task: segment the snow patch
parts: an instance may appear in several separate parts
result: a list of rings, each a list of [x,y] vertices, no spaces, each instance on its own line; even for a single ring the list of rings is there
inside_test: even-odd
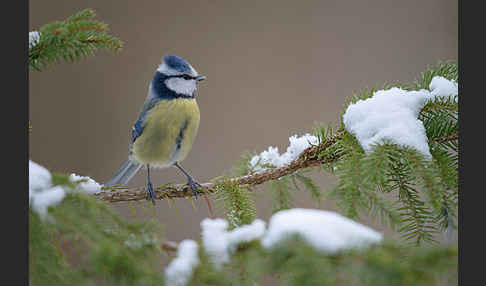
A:
[[[228,232],[228,242],[229,240],[228,246],[230,252],[234,252],[240,243],[247,243],[260,238],[264,235],[265,231],[265,222],[259,219],[255,219],[250,225],[244,225],[240,227],[234,229]]]
[[[228,231],[228,222],[224,219],[219,218],[213,219],[207,218],[201,221],[202,235],[202,245],[205,252],[216,269],[220,270],[223,264],[230,262],[230,255],[236,251],[239,244],[256,240],[260,240],[263,247],[267,249],[273,248],[293,235],[300,235],[307,243],[318,251],[328,254],[332,254],[347,249],[360,249],[383,241],[383,235],[370,228],[334,212],[314,209],[305,209],[295,208],[277,212],[271,217],[267,231],[264,221],[257,219],[248,225],[244,225]]]
[[[244,242],[249,242],[262,237],[265,231],[265,224],[262,220],[256,219],[249,225],[245,225],[234,229],[230,231],[227,231],[228,226],[228,222],[222,218],[212,219],[206,218],[201,222],[202,234],[202,242],[204,249],[217,269],[221,268],[222,264],[229,262],[229,255],[236,250],[237,245]]]
[[[294,208],[277,212],[270,219],[267,232],[261,241],[264,248],[271,248],[293,235],[298,234],[308,243],[316,249],[325,253],[332,254],[345,249],[357,248],[359,249],[382,241],[383,235],[370,228],[345,217],[337,213],[323,210]]]
[[[267,150],[262,152],[258,155],[253,156],[249,163],[250,168],[256,173],[258,173],[266,170],[268,166],[266,165],[270,165],[274,167],[281,167],[289,163],[298,158],[300,153],[312,145],[318,145],[318,137],[308,134],[306,134],[300,137],[296,135],[290,137],[289,139],[290,145],[287,147],[286,152],[281,155],[280,154],[277,147],[270,146]]]
[[[216,219],[210,219],[206,218],[200,223],[202,230],[202,244],[211,261],[212,261],[216,268],[220,268],[223,263],[229,262],[229,256],[228,252],[229,244],[227,237],[226,229],[228,228],[228,223],[226,220],[218,218]]]
[[[171,262],[165,270],[165,277],[166,285],[173,286],[182,286],[187,284],[192,278],[194,270],[200,263],[198,255],[198,250],[199,246],[195,241],[191,240],[183,240],[178,247],[177,253],[177,257],[171,261]]]
[[[33,211],[37,212],[42,219],[46,218],[48,208],[61,202],[65,196],[65,192],[63,188],[59,186],[52,187],[52,175],[47,169],[40,165],[30,160],[29,161],[29,205],[32,207]]]
[[[51,187],[51,183],[52,177],[50,173],[47,169],[40,165],[30,160],[29,161],[29,197],[33,192],[38,191]]]
[[[39,41],[40,37],[40,33],[36,31],[31,31],[33,32],[29,32],[29,49],[36,45]]]
[[[435,76],[431,81],[429,88],[431,91],[431,96],[436,97],[444,97],[457,96],[458,94],[458,84],[454,81],[452,81],[440,76]]]
[[[32,200],[31,205],[34,211],[38,213],[40,217],[44,218],[46,217],[48,208],[51,206],[57,205],[59,203],[64,199],[65,193],[64,189],[60,186],[56,186],[51,188],[40,191],[35,193],[35,195],[31,196]]]
[[[45,218],[47,215],[47,211],[50,206],[58,205],[64,198],[67,191],[78,191],[93,194],[99,192],[102,186],[90,178],[81,176],[72,173],[69,178],[70,181],[75,182],[82,180],[86,182],[80,182],[75,190],[73,190],[66,186],[53,186],[51,173],[44,167],[30,160],[29,161],[29,204],[35,212],[39,214],[41,218]]]
[[[78,187],[83,191],[89,194],[94,194],[100,192],[101,190],[102,185],[98,183],[91,178],[86,176],[80,176],[76,174],[72,173],[69,178],[69,180],[73,182],[77,182],[83,180],[83,182],[79,182]]]
[[[372,97],[365,100],[360,100],[353,104],[349,105],[343,116],[343,122],[347,130],[356,137],[363,149],[368,152],[371,150],[373,144],[382,144],[388,141],[395,143],[402,146],[413,148],[430,158],[431,156],[423,123],[417,118],[420,111],[427,99],[429,91],[425,90],[415,91],[407,91],[396,87],[386,90],[382,90],[376,91]]]
[[[405,147],[413,148],[426,156],[426,157],[431,158],[426,132],[423,124],[418,118],[418,114],[425,104],[427,100],[437,97],[446,97],[458,95],[458,86],[456,82],[448,80],[439,76],[435,76],[431,81],[429,87],[430,91],[424,89],[417,91],[409,91],[396,87],[386,90],[379,90],[374,93],[372,97],[349,105],[343,116],[343,122],[347,130],[356,137],[363,149],[368,152],[371,151],[371,146],[375,144],[382,144],[389,141]]]

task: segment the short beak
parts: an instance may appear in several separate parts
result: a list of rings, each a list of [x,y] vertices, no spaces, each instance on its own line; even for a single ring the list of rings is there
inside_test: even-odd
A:
[[[198,75],[196,78],[197,81],[201,81],[206,79],[206,77],[202,75]]]

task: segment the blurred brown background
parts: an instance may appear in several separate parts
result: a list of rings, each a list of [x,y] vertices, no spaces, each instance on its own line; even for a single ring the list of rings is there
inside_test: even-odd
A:
[[[456,0],[402,1],[379,0],[373,1],[284,1],[280,0],[252,1],[133,1],[123,0],[113,1],[87,0],[65,1],[30,1],[30,30],[36,30],[48,22],[63,19],[84,8],[95,8],[99,19],[110,25],[113,34],[121,38],[125,45],[120,54],[100,53],[74,64],[64,63],[53,66],[47,71],[30,73],[30,120],[34,129],[30,134],[30,158],[51,170],[90,176],[99,182],[106,182],[127,158],[129,133],[147,93],[148,85],[162,56],[170,52],[186,59],[208,80],[201,83],[197,94],[201,112],[201,122],[198,136],[191,152],[183,164],[201,182],[229,172],[244,151],[264,151],[269,145],[278,146],[282,153],[286,150],[289,135],[309,133],[315,123],[336,123],[345,99],[366,87],[396,80],[410,82],[427,67],[441,60],[457,60],[458,44],[458,4]],[[164,224],[167,238],[176,241],[186,238],[200,239],[199,222],[209,214],[203,199],[199,199],[194,210],[188,201],[178,200],[176,211],[164,201],[157,202],[156,217]],[[152,171],[153,183],[185,182],[185,177],[174,169]],[[258,216],[266,221],[271,213],[271,195],[260,186],[257,200]],[[312,174],[324,190],[329,190],[334,182],[333,178],[322,173]],[[315,207],[307,193],[294,193],[297,207]],[[127,203],[113,204],[128,220],[133,218]],[[142,171],[130,182],[130,186],[144,186],[146,172]],[[142,204],[135,204],[138,219],[150,218]],[[385,232],[390,236],[396,236],[376,222],[363,218],[363,222]],[[332,202],[325,201],[321,208],[334,209]]]

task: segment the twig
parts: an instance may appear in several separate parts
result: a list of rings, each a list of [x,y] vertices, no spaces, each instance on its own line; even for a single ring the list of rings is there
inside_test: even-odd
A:
[[[269,169],[265,171],[231,179],[232,182],[241,185],[258,185],[268,181],[273,180],[292,174],[298,170],[304,168],[318,166],[322,164],[334,162],[338,160],[342,155],[333,154],[328,157],[319,159],[317,155],[322,151],[326,149],[336,142],[343,133],[343,130],[339,130],[335,135],[316,146],[312,146],[306,149],[300,154],[298,158],[286,165],[279,168]],[[146,193],[145,188],[129,188],[109,187],[94,195],[105,201],[111,202],[134,201],[146,199]],[[160,200],[171,198],[187,198],[193,196],[193,192],[187,184],[179,184],[177,185],[165,185],[157,187],[155,191],[155,199]],[[209,194],[216,192],[217,183],[213,182],[202,183],[204,193]]]
[[[433,141],[440,144],[440,143],[444,143],[446,142],[458,140],[458,135],[459,134],[455,133],[448,136],[449,137],[441,138],[434,138]]]
[[[172,253],[177,251],[177,247],[178,247],[177,243],[172,241],[166,241],[161,243],[161,248],[168,253]]]

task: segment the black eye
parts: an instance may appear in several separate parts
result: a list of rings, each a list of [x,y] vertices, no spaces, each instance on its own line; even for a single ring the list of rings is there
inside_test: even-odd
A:
[[[181,76],[186,80],[192,79],[192,77],[188,75],[185,74]]]

